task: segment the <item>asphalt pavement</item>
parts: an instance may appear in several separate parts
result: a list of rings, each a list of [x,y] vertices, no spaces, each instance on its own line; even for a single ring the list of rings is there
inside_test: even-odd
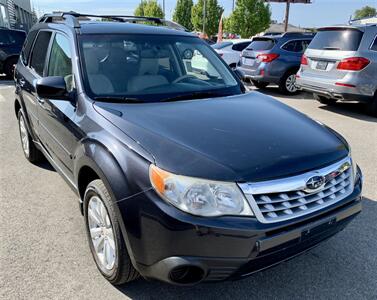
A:
[[[341,104],[330,107],[326,107],[311,99],[310,95],[303,94],[295,97],[281,97],[275,88],[270,88],[263,92],[278,98],[279,100],[328,125],[343,134],[351,144],[354,157],[363,170],[365,179],[364,192],[364,211],[344,231],[309,252],[289,261],[240,281],[203,284],[189,288],[177,287],[157,282],[149,282],[142,279],[121,287],[115,287],[110,284],[99,274],[91,257],[85,232],[83,219],[79,211],[76,197],[63,180],[48,163],[34,165],[27,162],[23,155],[20,144],[17,123],[13,108],[14,90],[12,82],[0,81],[0,299],[185,299],[377,299],[377,119],[365,115],[363,106],[356,104]]]

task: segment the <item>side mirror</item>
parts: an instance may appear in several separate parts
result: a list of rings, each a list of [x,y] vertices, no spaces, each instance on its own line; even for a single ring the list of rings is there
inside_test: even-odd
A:
[[[48,77],[45,77],[37,80],[36,87],[36,91],[39,97],[42,98],[60,100],[69,100],[71,99],[70,94],[67,90],[66,83],[64,79],[64,77],[58,76],[52,76]]]

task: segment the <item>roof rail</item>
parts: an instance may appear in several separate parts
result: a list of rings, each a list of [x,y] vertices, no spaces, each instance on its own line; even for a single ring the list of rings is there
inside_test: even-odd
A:
[[[312,32],[286,32],[282,34],[282,37],[298,37],[313,36],[316,34]]]
[[[139,22],[152,22],[158,25],[170,24],[166,20],[155,17],[130,16],[128,15],[104,15],[86,14],[82,14],[74,12],[57,12],[59,13],[45,14],[39,19],[39,23],[51,23],[64,21],[68,25],[75,28],[79,28],[80,26],[79,19],[84,20],[87,18],[96,18],[107,19],[118,22],[138,23]]]

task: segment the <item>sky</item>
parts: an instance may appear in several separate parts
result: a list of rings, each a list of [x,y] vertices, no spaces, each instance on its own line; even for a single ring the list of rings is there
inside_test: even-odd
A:
[[[291,5],[290,16],[290,24],[303,27],[317,27],[329,25],[343,24],[347,23],[350,17],[354,12],[357,9],[367,5],[377,8],[377,0],[312,0],[312,4],[295,4]],[[104,14],[118,14],[133,15],[134,10],[141,0],[31,0],[36,10],[38,15],[54,11],[69,11],[71,10],[83,13]],[[271,3],[272,19],[282,23],[285,12],[285,4],[281,3]],[[165,0],[166,10],[166,18],[170,20],[177,0]],[[231,14],[232,0],[217,0],[225,8],[225,15]],[[162,6],[163,0],[157,0]]]

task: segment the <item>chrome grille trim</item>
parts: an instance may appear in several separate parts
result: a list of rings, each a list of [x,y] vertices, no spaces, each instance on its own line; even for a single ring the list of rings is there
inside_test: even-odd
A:
[[[238,184],[248,201],[255,215],[260,222],[265,223],[273,223],[287,220],[299,217],[313,212],[333,204],[343,199],[352,193],[354,185],[354,178],[351,157],[347,157],[325,168],[286,178],[267,181],[248,183],[240,183]],[[325,182],[318,190],[309,191],[306,185],[307,181],[314,176],[324,176]]]

